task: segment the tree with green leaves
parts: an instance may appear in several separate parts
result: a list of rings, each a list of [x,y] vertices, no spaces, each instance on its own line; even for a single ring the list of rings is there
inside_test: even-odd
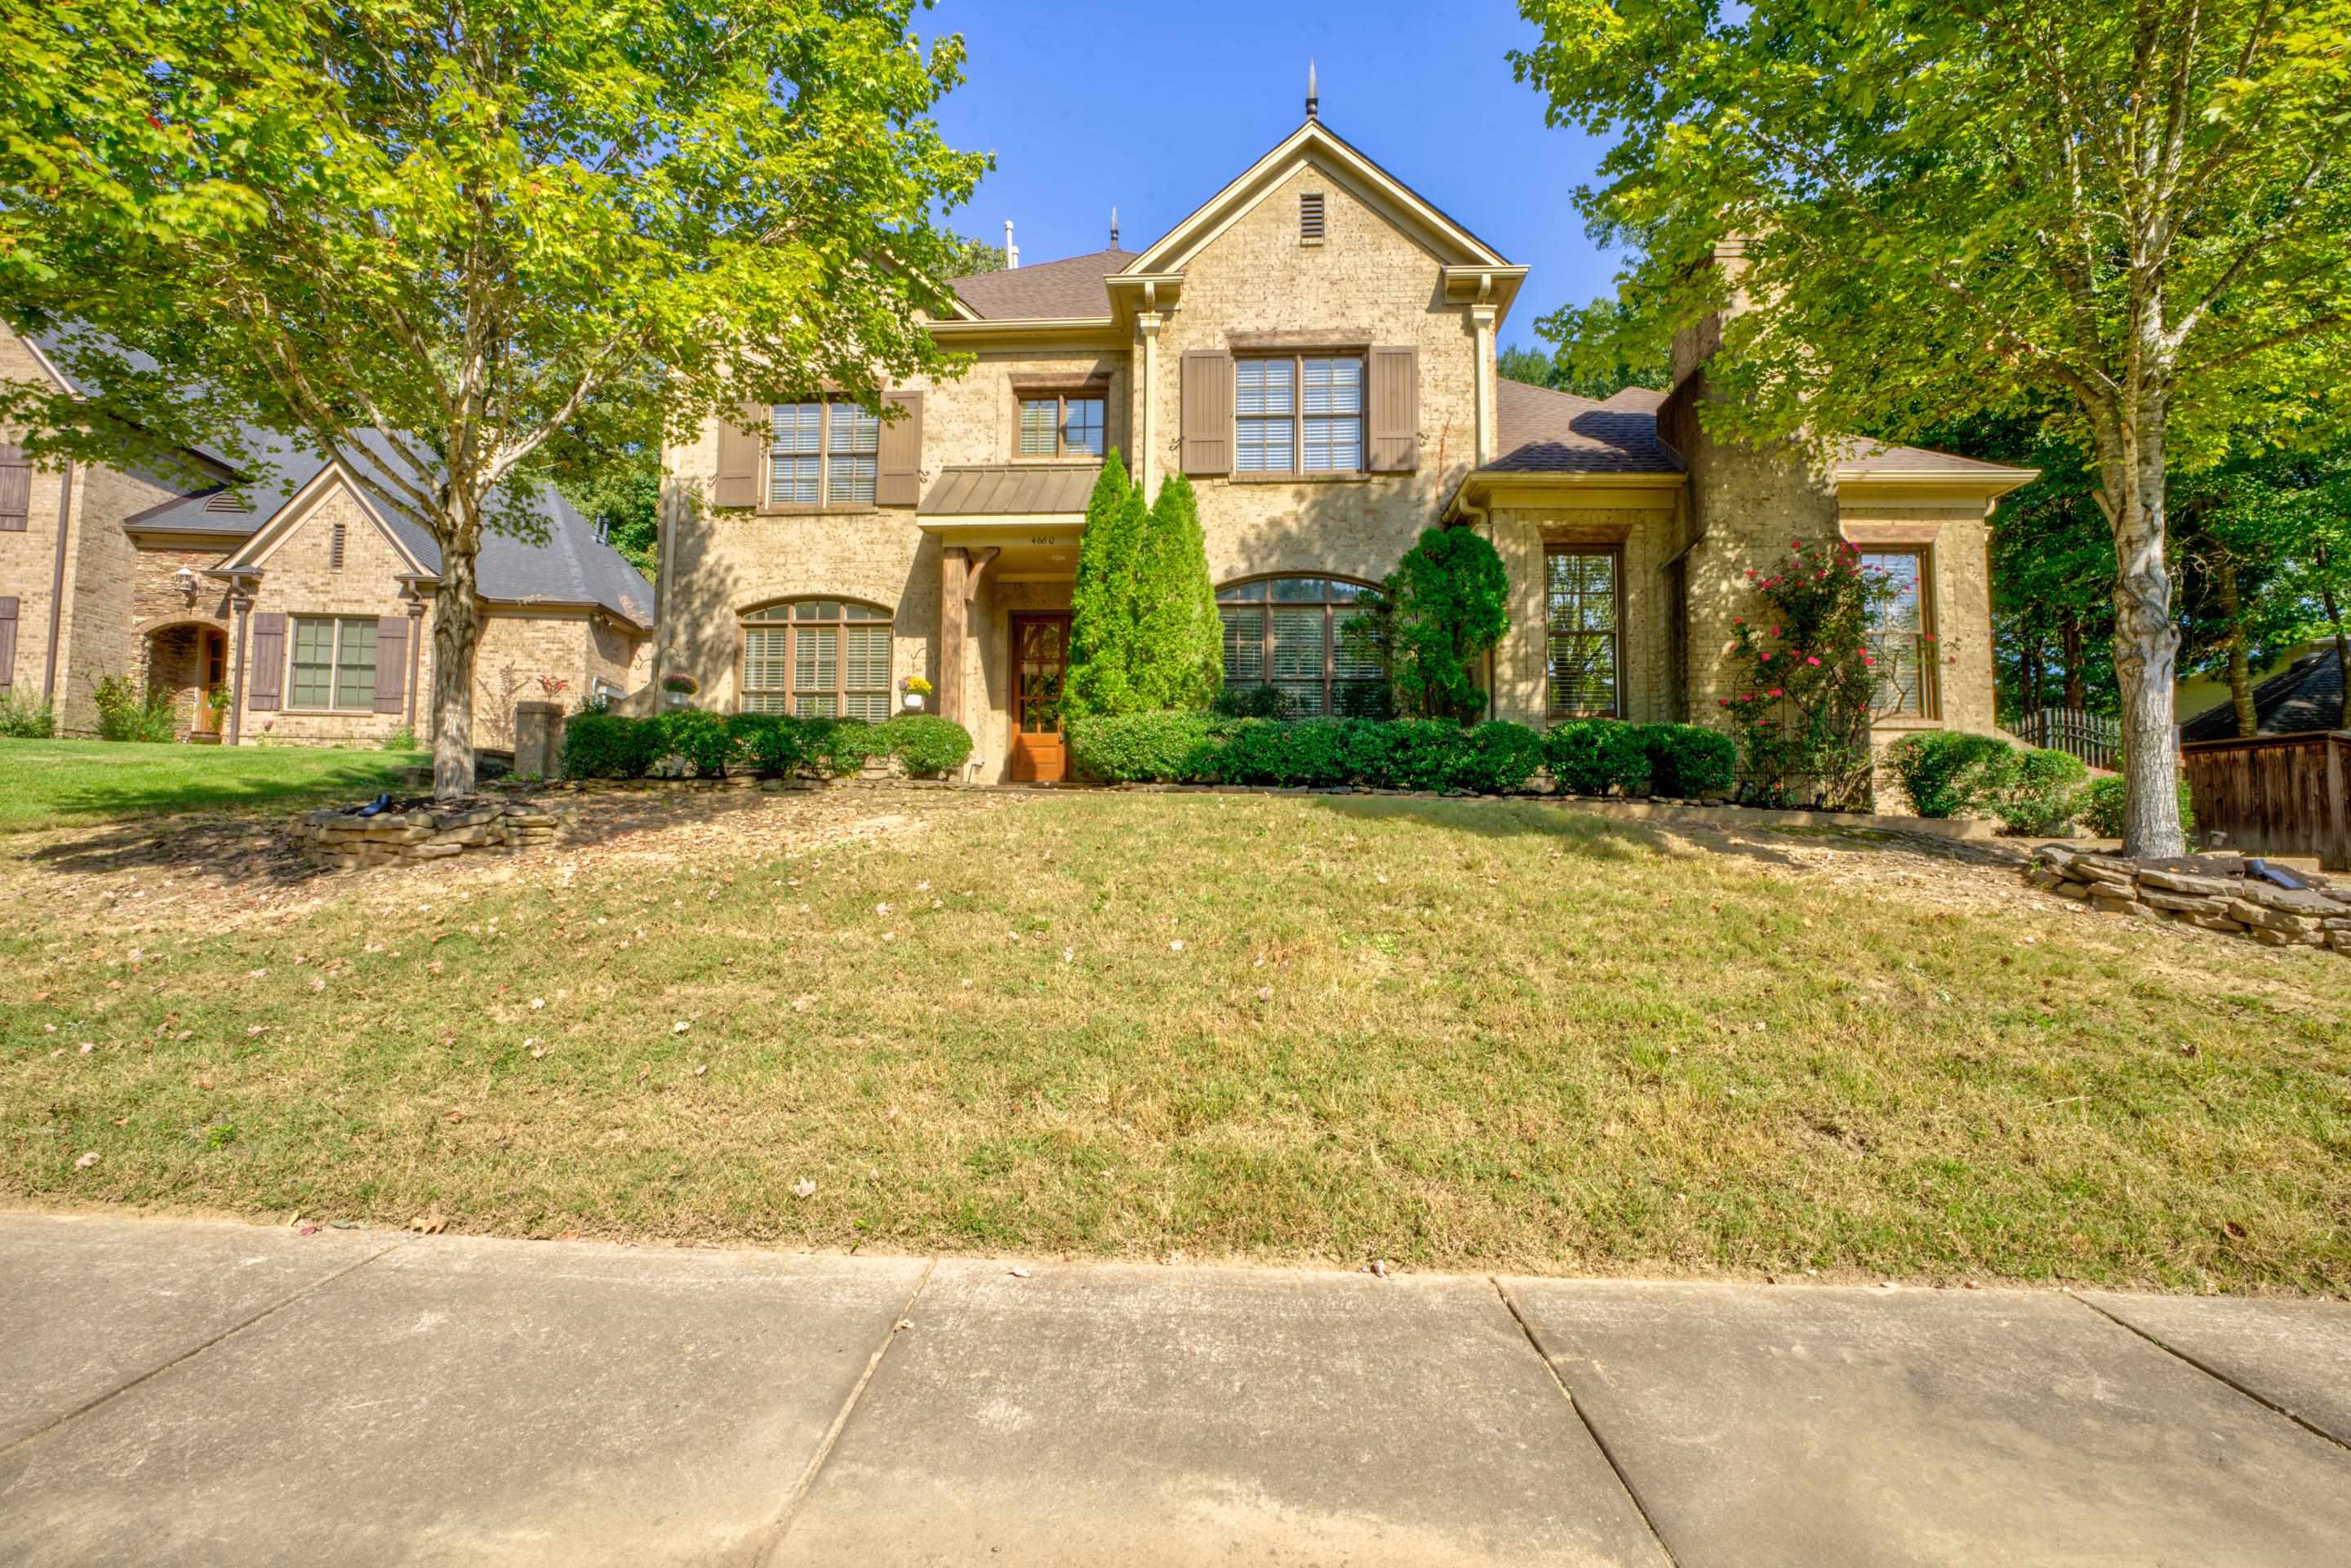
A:
[[[1468,528],[1426,530],[1377,590],[1366,593],[1346,632],[1356,648],[1386,669],[1396,714],[1406,716],[1451,719],[1466,726],[1483,718],[1489,696],[1481,683],[1487,657],[1509,631],[1509,573],[1492,542]]]
[[[948,277],[962,277],[1005,270],[1008,259],[1006,249],[1002,245],[967,236],[952,236],[954,255],[949,266]]]
[[[1157,709],[1204,709],[1215,699],[1224,682],[1222,625],[1207,562],[1205,536],[1199,521],[1196,492],[1186,477],[1178,473],[1165,480],[1147,518],[1139,551],[1136,576],[1136,634],[1130,660],[1130,681],[1138,706]]]
[[[1552,357],[1526,345],[1513,344],[1503,348],[1497,353],[1496,367],[1499,378],[1539,387],[1550,387],[1554,371],[1554,361]]]
[[[2167,557],[2166,477],[2219,456],[2264,407],[2326,417],[2351,326],[2351,0],[1762,0],[1626,5],[1612,0],[1520,0],[1542,37],[1512,64],[1547,95],[1551,120],[1619,136],[1581,202],[1598,236],[1639,248],[1625,298],[1637,319],[1680,329],[1732,307],[1702,417],[1723,436],[1830,438],[1855,430],[1901,437],[1963,412],[2055,400],[2097,460],[2097,500],[2116,548],[2114,648],[2127,758],[2126,851],[2161,856],[2184,850],[2170,750],[2177,632]]]
[[[1117,450],[1109,452],[1089,499],[1071,591],[1072,614],[1063,700],[1065,711],[1073,716],[1111,715],[1134,711],[1143,706],[1130,681],[1131,659],[1137,634],[1136,580],[1147,517],[1140,489],[1133,485]]]
[[[434,792],[446,798],[471,789],[476,561],[486,532],[531,529],[529,500],[551,475],[559,434],[614,446],[649,426],[684,439],[716,413],[837,389],[873,408],[887,381],[956,370],[920,325],[918,311],[940,311],[956,242],[931,215],[967,199],[987,160],[946,147],[931,111],[960,78],[960,39],[922,47],[910,32],[912,0],[56,0],[9,13],[10,90],[0,101],[0,305],[19,329],[79,323],[69,369],[104,390],[103,410],[16,386],[0,415],[36,427],[35,450],[115,458],[125,428],[243,457],[239,428],[257,424],[347,464],[375,505],[430,532],[440,555],[433,627]]]
[[[1538,319],[1535,331],[1553,345],[1550,387],[1602,402],[1630,386],[1663,391],[1671,385],[1671,335],[1627,312],[1615,299],[1603,297],[1582,307],[1565,306]]]

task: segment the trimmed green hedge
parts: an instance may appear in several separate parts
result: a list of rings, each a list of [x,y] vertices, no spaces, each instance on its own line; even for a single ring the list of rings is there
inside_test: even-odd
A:
[[[876,725],[857,721],[757,714],[721,715],[685,707],[639,719],[591,709],[570,716],[566,727],[563,770],[571,778],[631,779],[654,774],[719,778],[731,771],[782,778],[810,771],[834,778],[855,775],[873,756],[896,755],[911,774],[949,774],[961,767],[972,749],[972,738],[960,726],[935,716],[907,715]]]
[[[1519,724],[1498,720],[1466,729],[1445,720],[1326,718],[1284,721],[1186,712],[1088,716],[1071,722],[1070,750],[1080,775],[1107,782],[1171,782],[1327,788],[1343,786],[1492,794],[1522,792],[1545,766],[1573,792],[1599,794],[1614,784],[1632,794],[1645,793],[1658,761],[1693,794],[1727,789],[1735,752],[1728,737],[1687,726],[1564,725],[1547,737]]]
[[[1886,747],[1886,762],[1899,780],[1916,814],[1933,819],[1971,814],[1997,816],[2010,832],[2037,836],[2057,834],[2077,816],[2099,810],[2098,799],[2085,789],[2086,766],[2068,753],[2051,749],[2017,748],[2000,737],[1962,732],[1937,731],[1910,734]],[[2119,795],[2112,810],[2119,822]]]

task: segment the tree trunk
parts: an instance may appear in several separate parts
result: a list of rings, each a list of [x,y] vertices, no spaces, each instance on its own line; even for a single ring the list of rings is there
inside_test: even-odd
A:
[[[2085,686],[2082,670],[2083,645],[2081,622],[2078,611],[2067,610],[2062,622],[2062,641],[2064,673],[2064,706],[2079,712],[2086,706]]]
[[[453,516],[444,528],[439,584],[434,595],[433,627],[434,656],[432,707],[434,794],[437,800],[471,795],[475,786],[473,699],[474,672],[482,619],[475,590],[479,521],[452,502]]]
[[[2108,497],[2116,552],[2115,660],[2122,709],[2121,737],[2126,792],[2124,854],[2161,859],[2188,852],[2179,811],[2174,737],[2176,663],[2179,636],[2172,614],[2171,584],[2165,556],[2165,392],[2141,383],[2099,441],[2103,486]]]
[[[2236,567],[2232,557],[2224,550],[2220,555],[2216,570],[2217,590],[2227,626],[2228,679],[2239,737],[2252,737],[2258,731],[2258,718],[2254,704],[2247,642],[2242,623]]]

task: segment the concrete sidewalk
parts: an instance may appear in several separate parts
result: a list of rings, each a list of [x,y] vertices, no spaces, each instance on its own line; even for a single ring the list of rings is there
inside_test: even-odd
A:
[[[2351,1306],[2327,1302],[1335,1274],[728,1253],[0,1214],[0,1564],[277,1563],[1346,1564],[2340,1563],[2351,1558]]]

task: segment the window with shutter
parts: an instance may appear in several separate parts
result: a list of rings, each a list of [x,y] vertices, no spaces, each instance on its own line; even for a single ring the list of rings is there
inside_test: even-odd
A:
[[[0,597],[0,691],[13,689],[19,613],[19,600],[15,596]]]
[[[32,470],[21,447],[12,444],[0,444],[0,531],[24,531],[27,528]]]

